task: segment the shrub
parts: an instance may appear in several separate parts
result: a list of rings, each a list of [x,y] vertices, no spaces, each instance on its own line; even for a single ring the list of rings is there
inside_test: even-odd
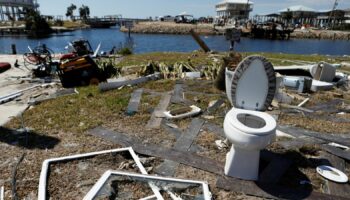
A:
[[[124,47],[120,49],[116,52],[119,54],[124,56],[133,54],[133,53],[131,49],[127,47]]]

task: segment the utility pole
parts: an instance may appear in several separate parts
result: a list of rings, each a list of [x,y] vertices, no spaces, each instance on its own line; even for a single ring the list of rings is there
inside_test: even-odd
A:
[[[332,22],[332,18],[333,20],[331,28],[333,29],[335,24],[335,11],[338,5],[338,1],[340,0],[335,0],[332,11],[331,10],[331,14],[330,17],[329,17]]]
[[[247,0],[246,10],[247,16],[248,21],[249,19],[249,1],[251,0]]]

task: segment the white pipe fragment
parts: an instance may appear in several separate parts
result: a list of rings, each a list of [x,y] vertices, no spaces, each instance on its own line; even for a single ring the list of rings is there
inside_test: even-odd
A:
[[[304,105],[311,99],[309,98],[306,99],[297,106],[299,107],[303,107],[303,105]]]
[[[4,191],[4,186],[2,186],[0,192],[0,200],[4,200],[4,194],[5,196]]]

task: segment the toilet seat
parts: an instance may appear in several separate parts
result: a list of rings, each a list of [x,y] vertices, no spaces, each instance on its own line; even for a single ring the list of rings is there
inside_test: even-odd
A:
[[[270,115],[268,113],[257,111],[246,110],[234,108],[227,114],[230,119],[231,119],[230,122],[232,126],[241,131],[244,133],[257,136],[263,136],[268,135],[275,132],[277,124],[275,119]],[[264,121],[265,125],[263,127],[259,128],[252,128],[244,124],[238,119],[240,115],[248,115],[259,118]]]
[[[231,102],[235,108],[238,108],[248,110],[265,111],[270,106],[275,94],[276,88],[276,78],[274,69],[271,63],[265,58],[261,56],[249,56],[242,61],[238,66],[233,74],[231,72],[232,81],[231,88],[226,88],[228,92],[227,93]],[[228,75],[231,73],[226,73]]]

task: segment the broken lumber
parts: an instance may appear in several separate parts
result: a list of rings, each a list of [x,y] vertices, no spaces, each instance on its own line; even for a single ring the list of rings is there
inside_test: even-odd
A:
[[[185,152],[174,149],[170,149],[151,144],[143,144],[139,141],[133,138],[130,138],[124,134],[107,130],[101,127],[98,127],[87,132],[88,134],[105,139],[119,145],[128,146],[132,146],[135,152],[143,155],[162,158],[163,159],[169,160],[193,167],[202,170],[222,176],[224,175],[224,163],[219,162],[190,152]],[[310,191],[305,191],[295,190],[270,184],[264,184],[247,181],[226,177],[220,177],[217,182],[217,187],[224,189],[255,196],[261,196],[259,197],[278,199],[282,198],[297,199],[305,198],[312,199],[330,199],[341,200],[346,198]],[[266,156],[272,158],[271,154],[262,153],[262,157]]]
[[[350,139],[345,138],[338,136],[337,136],[334,134],[324,134],[307,130],[295,127],[283,126],[279,125],[277,129],[281,131],[291,135],[297,138],[301,138],[307,136],[323,140],[328,142],[332,142],[344,145],[350,147]]]
[[[208,107],[206,113],[211,113],[216,111],[219,107],[225,103],[225,100],[221,98],[222,99],[220,99],[216,101],[215,102],[214,104]]]
[[[133,92],[130,99],[128,106],[126,110],[126,115],[131,116],[137,113],[138,111],[138,109],[141,99],[143,93],[143,89],[141,88],[142,89],[138,89]]]
[[[189,151],[195,138],[196,138],[201,129],[202,125],[204,124],[204,120],[203,120],[196,118],[194,119],[193,119],[187,130],[178,138],[173,148],[173,149],[185,151]],[[179,163],[173,161],[167,160],[165,160],[156,170],[156,172],[162,175],[167,176],[174,176],[177,166],[178,168]]]
[[[202,49],[205,53],[207,53],[211,51],[210,49],[200,37],[192,28],[190,31],[190,33],[191,35],[197,43]]]
[[[107,83],[100,83],[99,85],[99,89],[101,92],[105,92],[111,90],[117,89],[123,86],[132,85],[130,86],[141,84],[150,81],[154,80],[158,80],[160,78],[160,74],[158,73],[157,73],[143,77],[138,78],[133,80],[122,81]]]
[[[88,134],[107,140],[120,145],[133,147],[134,151],[140,154],[148,156],[157,157],[167,160],[170,160],[202,170],[210,172],[215,174],[222,175],[224,172],[224,164],[214,160],[206,158],[190,152],[186,152],[174,149],[165,148],[158,145],[148,144],[142,144],[142,142],[133,138],[130,138],[124,134],[115,132],[105,129],[101,127],[98,127],[89,131],[88,130]]]
[[[27,103],[30,105],[37,105],[43,102],[47,101],[61,97],[75,94],[79,94],[79,92],[75,89],[77,88],[72,88],[68,89],[64,89],[60,90],[53,94],[49,96],[44,98],[32,99]]]
[[[151,117],[146,126],[146,129],[152,129],[159,128],[161,124],[162,120],[162,118],[158,116],[162,114],[166,111],[166,110],[169,104],[171,99],[171,95],[167,93],[164,93],[158,105],[155,109],[151,116]]]

